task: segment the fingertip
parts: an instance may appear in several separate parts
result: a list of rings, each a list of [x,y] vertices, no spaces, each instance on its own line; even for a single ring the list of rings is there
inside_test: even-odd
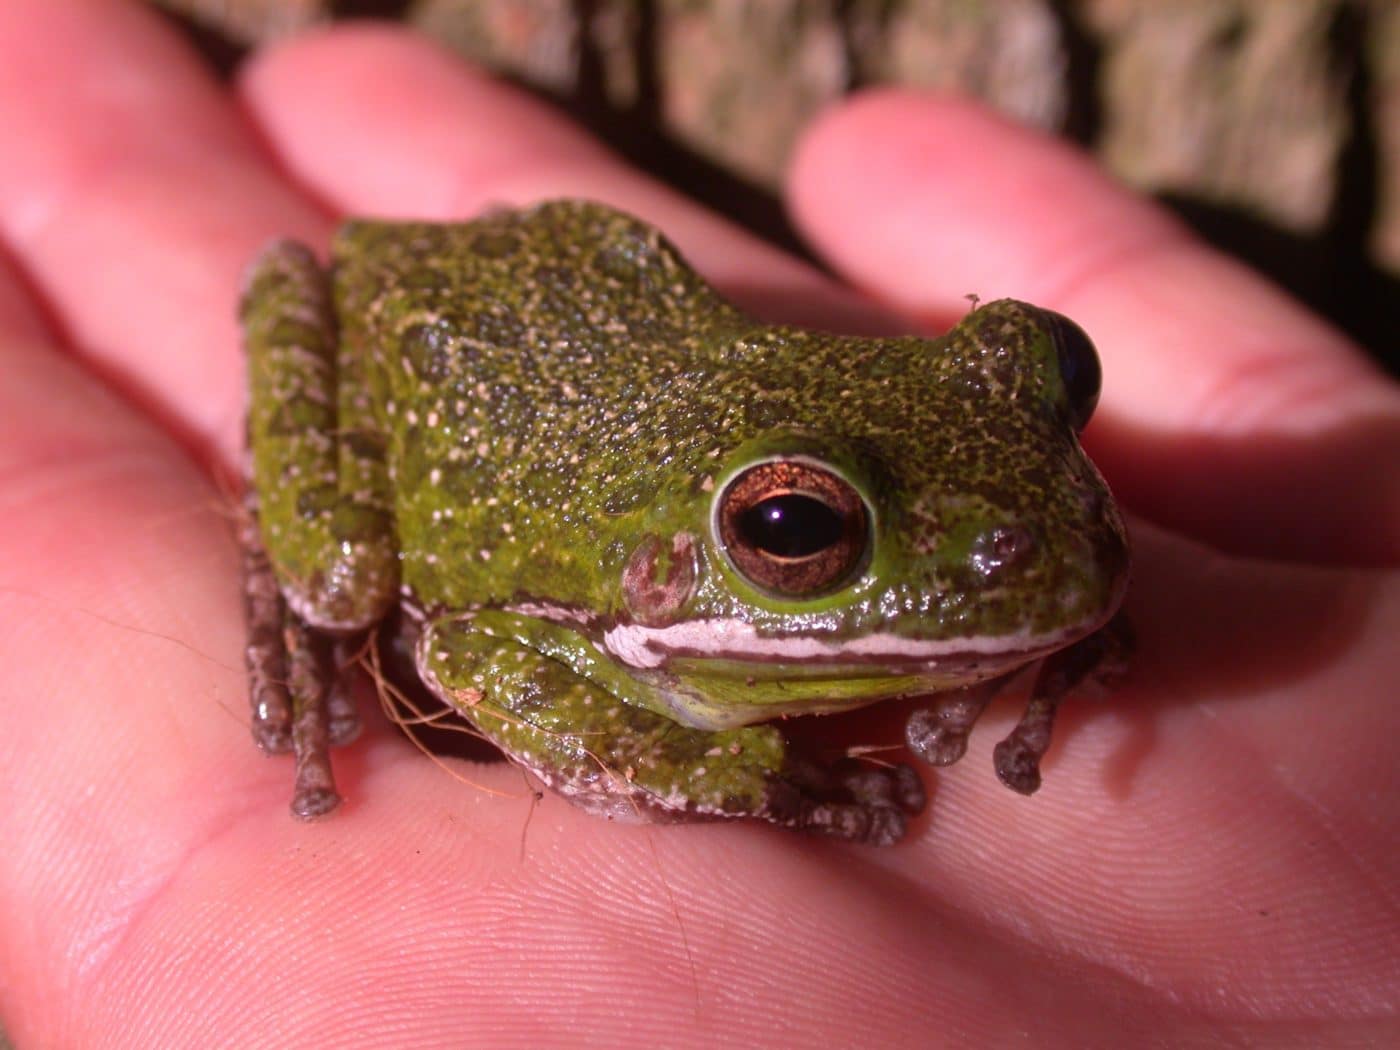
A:
[[[306,91],[329,76],[339,80],[349,73],[371,76],[377,86],[390,86],[406,65],[417,75],[458,75],[462,68],[460,61],[437,42],[398,25],[367,20],[334,23],[312,27],[294,35],[271,41],[250,54],[237,72],[236,80],[241,93],[258,101],[268,101],[289,90]]]
[[[793,220],[822,252],[857,283],[908,312],[924,316],[963,310],[963,298],[972,292],[986,299],[1006,295],[1047,302],[1076,277],[1175,228],[1161,212],[1122,188],[1078,150],[1042,132],[1020,125],[966,97],[895,89],[868,91],[825,113],[799,141],[787,184]]]
[[[450,222],[478,214],[486,207],[526,204],[555,197],[578,197],[612,204],[660,227],[702,273],[740,304],[763,312],[779,302],[783,320],[860,330],[888,331],[890,322],[857,297],[841,293],[814,270],[750,236],[632,168],[557,109],[462,62],[458,56],[409,31],[370,23],[319,30],[269,49],[245,67],[239,86],[245,103],[270,148],[303,187],[342,214]]]

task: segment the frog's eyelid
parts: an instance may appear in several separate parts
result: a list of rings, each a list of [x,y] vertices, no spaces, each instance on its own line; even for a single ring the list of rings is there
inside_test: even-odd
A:
[[[1071,424],[1077,432],[1082,431],[1094,413],[1099,398],[1102,381],[1102,367],[1096,347],[1082,327],[1067,317],[1051,310],[1041,309],[1041,313],[1048,325],[1055,350],[1060,379],[1064,387]]]

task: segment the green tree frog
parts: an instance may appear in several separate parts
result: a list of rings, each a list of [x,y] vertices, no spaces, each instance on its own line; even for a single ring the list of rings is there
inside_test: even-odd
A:
[[[976,716],[1010,675],[1043,660],[1024,719],[996,751],[996,772],[1015,791],[1035,791],[1056,703],[1113,652],[1129,561],[1123,523],[1105,484],[1077,441],[1099,394],[1099,361],[1086,334],[1063,316],[1011,299],[978,305],[944,338],[856,338],[759,323],[720,298],[654,227],[599,203],[563,200],[452,224],[352,221],[338,232],[327,269],[298,243],[272,244],[252,268],[241,311],[249,364],[250,521],[244,532],[254,739],[266,750],[296,752],[295,815],[311,819],[338,803],[327,753],[359,728],[343,683],[345,654],[393,611],[409,639],[420,679],[537,779],[573,802],[605,816],[673,821],[745,817],[879,845],[897,841],[925,802],[922,781],[911,765],[817,760],[796,750],[775,720],[915,697],[905,736],[914,755],[939,766],[959,759]]]

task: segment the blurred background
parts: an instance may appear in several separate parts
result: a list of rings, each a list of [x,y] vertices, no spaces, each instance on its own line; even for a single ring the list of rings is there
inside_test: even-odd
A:
[[[176,19],[226,73],[257,42],[333,18],[376,16],[414,24],[472,59],[554,100],[635,163],[779,244],[800,251],[775,192],[797,130],[819,109],[846,93],[877,83],[961,90],[1028,124],[1053,131],[1091,150],[1123,180],[1163,200],[1211,241],[1253,264],[1351,334],[1395,375],[1400,368],[1400,0],[398,0],[150,0]]]

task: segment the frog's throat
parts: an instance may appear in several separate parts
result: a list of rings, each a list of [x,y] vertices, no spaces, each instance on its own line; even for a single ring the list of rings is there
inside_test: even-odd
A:
[[[889,668],[949,669],[955,667],[977,667],[984,675],[1020,665],[1061,648],[1096,629],[1098,624],[1090,623],[1039,633],[1026,629],[997,636],[938,639],[914,639],[884,632],[837,640],[806,635],[774,636],[760,634],[751,623],[728,619],[706,619],[680,622],[666,627],[648,627],[638,624],[619,624],[603,632],[603,645],[618,662],[637,669],[648,670],[662,667],[674,659],[731,661],[735,663],[829,665],[874,665]]]

